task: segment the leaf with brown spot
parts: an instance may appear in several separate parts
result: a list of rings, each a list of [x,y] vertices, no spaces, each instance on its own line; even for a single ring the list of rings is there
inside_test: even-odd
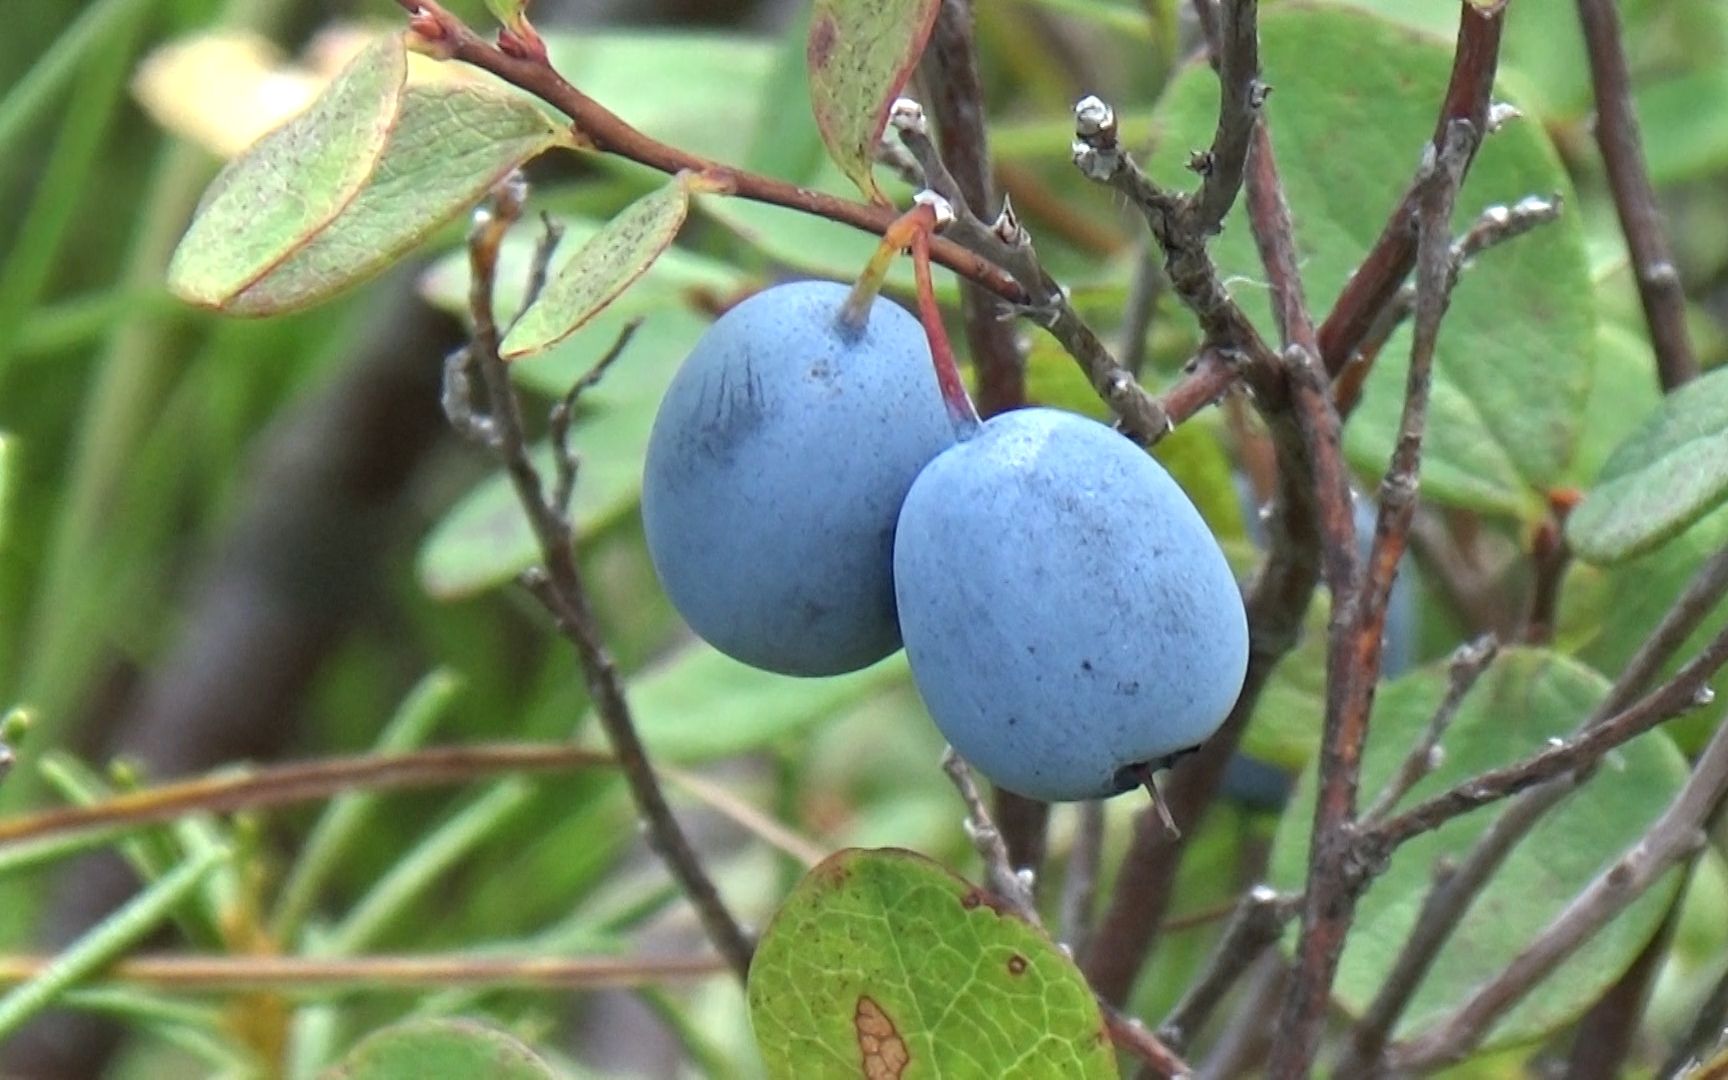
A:
[[[1090,1080],[1117,1076],[1113,1047],[1096,1036],[1103,1022],[1096,1001],[1076,966],[1035,926],[985,903],[982,892],[923,856],[905,850],[851,850],[836,854],[809,872],[783,904],[763,937],[750,971],[748,994],[752,1024],[769,1077],[801,1080],[965,1076],[1035,1079],[1054,1077]]]
[[[872,998],[860,995],[854,1017],[866,1080],[899,1080],[910,1061],[909,1051],[891,1019]]]
[[[815,0],[807,49],[812,107],[819,130],[832,158],[873,202],[886,202],[872,175],[875,149],[885,127],[889,107],[906,83],[928,40],[941,0]]]

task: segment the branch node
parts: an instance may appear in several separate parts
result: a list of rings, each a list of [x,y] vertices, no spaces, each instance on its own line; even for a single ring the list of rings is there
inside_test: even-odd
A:
[[[900,97],[894,101],[890,108],[888,122],[896,131],[910,133],[922,136],[928,136],[928,121],[920,102],[908,97]]]

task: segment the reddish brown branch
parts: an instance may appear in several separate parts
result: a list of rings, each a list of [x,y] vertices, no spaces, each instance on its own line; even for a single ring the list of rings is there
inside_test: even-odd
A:
[[[1668,392],[1698,376],[1698,366],[1686,326],[1686,298],[1662,225],[1661,214],[1645,160],[1631,95],[1630,76],[1621,38],[1621,28],[1614,0],[1577,0],[1586,43],[1596,106],[1595,130],[1616,209],[1628,246],[1635,278],[1656,355],[1659,380]]]
[[[687,170],[707,174],[723,182],[731,193],[751,200],[787,207],[881,235],[899,215],[894,208],[850,201],[703,158],[650,138],[577,89],[546,62],[510,54],[485,40],[433,0],[397,0],[411,16],[411,27],[440,55],[462,61],[490,73],[544,101],[571,118],[574,132],[597,151],[613,154],[671,175]],[[932,244],[932,256],[939,262],[1010,302],[1024,303],[1027,294],[1005,271],[977,254],[938,238]]]
[[[1336,377],[1357,350],[1384,309],[1392,301],[1415,262],[1418,181],[1393,212],[1376,243],[1344,287],[1318,333],[1321,356],[1328,371]],[[1461,16],[1452,71],[1431,144],[1437,153],[1450,122],[1467,119],[1478,133],[1487,131],[1489,109],[1505,18],[1506,0],[1485,4],[1460,0]]]

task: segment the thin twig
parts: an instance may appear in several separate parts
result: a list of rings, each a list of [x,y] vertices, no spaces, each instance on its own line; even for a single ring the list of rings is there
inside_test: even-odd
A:
[[[614,765],[611,755],[561,744],[514,744],[504,743],[442,747],[391,754],[374,754],[292,763],[205,777],[131,791],[97,803],[64,807],[0,820],[0,847],[41,841],[92,830],[135,826],[175,820],[190,813],[231,813],[248,809],[320,801],[350,790],[406,790],[468,783],[510,772],[559,772]]]
[[[1221,102],[1212,146],[1197,161],[1203,182],[1188,204],[1188,227],[1201,236],[1216,234],[1242,187],[1251,134],[1256,127],[1269,89],[1259,79],[1257,0],[1223,0],[1215,44],[1211,45],[1218,62]]]
[[[1557,194],[1549,197],[1529,196],[1510,206],[1494,205],[1484,210],[1473,225],[1453,243],[1451,253],[1453,283],[1476,257],[1489,248],[1516,238],[1543,224],[1558,220],[1564,203]],[[1348,418],[1359,402],[1363,386],[1374,361],[1398,327],[1414,313],[1416,290],[1413,283],[1405,283],[1390,302],[1378,315],[1351,358],[1337,375],[1334,384],[1334,400],[1342,416]]]
[[[1525,948],[1456,1010],[1393,1051],[1391,1057],[1394,1068],[1418,1070],[1458,1060],[1475,1048],[1494,1023],[1611,919],[1633,902],[1671,866],[1700,848],[1707,841],[1702,827],[1728,792],[1728,725],[1716,732],[1695,765],[1691,776],[1661,817],[1629,851],[1599,875]]]
[[[629,788],[651,849],[661,858],[695,910],[709,938],[741,981],[747,976],[753,945],[721,898],[668,805],[635,726],[617,669],[599,634],[598,625],[575,554],[575,534],[569,518],[549,499],[541,476],[530,459],[520,403],[507,367],[498,354],[499,335],[492,308],[498,250],[508,229],[521,214],[521,192],[518,186],[503,185],[477,218],[469,239],[473,340],[466,354],[483,381],[488,401],[484,444],[502,463],[538,542],[543,565],[523,573],[521,582],[544,605],[577,654],[589,697]],[[452,364],[451,377],[464,377],[464,368]]]
[[[549,412],[548,433],[553,450],[554,475],[551,505],[559,516],[569,518],[580,462],[569,441],[576,407],[581,397],[600,382],[613,364],[623,355],[643,321],[641,316],[628,321],[606,352],[581,376],[576,380]]]
[[[141,954],[117,961],[87,988],[110,983],[179,993],[314,992],[467,987],[527,989],[592,989],[641,986],[703,978],[728,971],[722,957],[514,957],[487,955],[318,957],[226,955]],[[54,961],[53,956],[0,956],[0,984],[18,983],[34,977]]]
[[[1008,910],[1034,927],[1042,929],[1043,925],[1033,898],[1030,875],[1014,869],[1000,832],[992,820],[967,764],[951,747],[943,755],[942,767],[955,786],[966,808],[965,827],[968,836],[984,864],[986,882],[990,890]],[[1141,1059],[1160,1076],[1179,1077],[1189,1075],[1186,1064],[1138,1021],[1124,1016],[1100,996],[1098,1002],[1113,1040],[1117,1046]]]
[[[1440,742],[1469,692],[1498,655],[1499,641],[1491,634],[1460,645],[1449,658],[1447,688],[1439,704],[1405,759],[1361,816],[1362,823],[1370,824],[1383,820],[1421,779],[1436,769],[1442,760]]]
[[[1159,1037],[1175,1052],[1182,1053],[1229,991],[1282,932],[1284,927],[1299,908],[1299,897],[1284,896],[1267,886],[1259,885],[1250,889],[1239,904],[1204,969],[1190,983],[1183,996],[1158,1028]]]
[[[1417,201],[1422,182],[1417,180],[1392,213],[1375,244],[1348,281],[1318,332],[1322,358],[1329,373],[1338,374],[1354,355],[1382,310],[1393,301],[1416,260]],[[1506,0],[1484,3],[1473,0],[1459,0],[1460,20],[1451,75],[1430,146],[1438,153],[1452,121],[1467,120],[1479,134],[1488,130],[1492,92],[1505,20]]]
[[[548,213],[542,212],[540,216],[542,229],[530,259],[529,273],[522,302],[511,322],[511,328],[524,317],[541,295],[549,279],[551,262],[564,235],[564,227]]]
[[[1577,0],[1586,44],[1596,106],[1595,130],[1617,213],[1627,242],[1636,281],[1656,355],[1659,381],[1668,392],[1698,376],[1698,365],[1687,330],[1685,293],[1662,226],[1661,215],[1643,153],[1618,14],[1613,0]]]
[[[1276,1036],[1275,1030],[1265,1019],[1276,1010],[1288,977],[1288,968],[1277,950],[1266,950],[1250,971],[1232,1018],[1218,1038],[1197,1073],[1197,1080],[1237,1080],[1241,1077],[1254,1075]]]
[[[1681,1076],[1704,1055],[1723,1045],[1728,1036],[1728,968],[1706,998],[1684,1036],[1677,1042],[1670,1055],[1655,1075],[1665,1080]]]

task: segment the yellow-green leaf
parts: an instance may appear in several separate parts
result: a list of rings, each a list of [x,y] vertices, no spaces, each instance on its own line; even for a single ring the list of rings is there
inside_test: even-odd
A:
[[[615,300],[650,267],[675,238],[687,215],[691,181],[683,174],[656,191],[641,198],[622,211],[565,262],[548,282],[542,293],[508,332],[499,349],[504,359],[511,360],[543,351],[569,337]]]
[[[1114,1053],[1095,999],[1074,963],[1037,928],[993,906],[992,898],[930,860],[908,851],[851,849],[834,855],[810,871],[790,895],[768,928],[751,967],[747,989],[752,1025],[770,1077],[809,1080],[869,1077],[1108,1078],[1117,1076]]]
[[[475,85],[436,84],[410,87],[403,96],[400,111],[384,149],[362,188],[334,219],[312,235],[262,277],[224,304],[225,311],[242,315],[272,315],[313,305],[378,273],[480,199],[495,184],[530,159],[566,139],[564,130],[527,99]]]
[[[169,287],[181,298],[205,307],[223,308],[329,224],[353,199],[377,165],[398,114],[406,73],[406,51],[400,35],[377,40],[350,63],[308,110],[259,141],[218,176],[173,257],[168,274]]]
[[[472,1021],[440,1019],[407,1022],[380,1030],[361,1042],[343,1061],[324,1074],[325,1080],[430,1080],[434,1078],[485,1077],[494,1080],[552,1080],[557,1074],[529,1048],[508,1034]]]
[[[872,173],[875,148],[884,129],[890,104],[901,90],[922,53],[940,6],[940,0],[815,0],[807,50],[812,105],[819,130],[832,158],[872,201],[884,201]]]

